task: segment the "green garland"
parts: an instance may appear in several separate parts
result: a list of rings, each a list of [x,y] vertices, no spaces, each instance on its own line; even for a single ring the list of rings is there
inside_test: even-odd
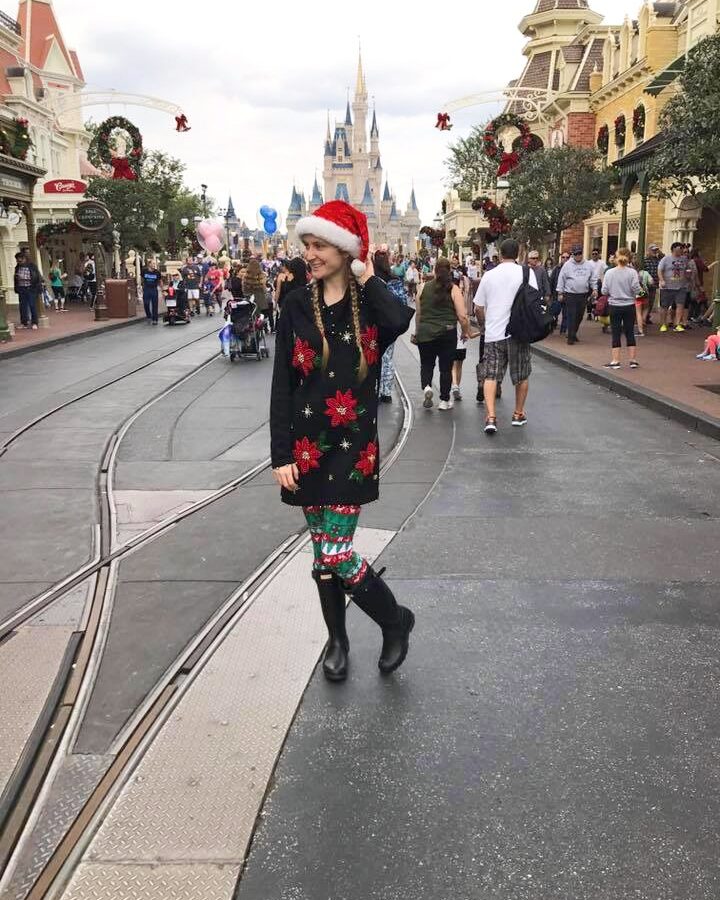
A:
[[[0,153],[11,156],[17,159],[25,160],[30,148],[33,143],[29,131],[29,123],[27,119],[18,116],[14,121],[15,127],[15,131],[10,138],[4,128],[0,125]]]
[[[132,143],[132,147],[127,156],[128,162],[135,174],[139,179],[143,155],[143,143],[140,131],[134,124],[124,117],[116,116],[107,119],[98,126],[98,131],[88,150],[88,156],[91,162],[95,163],[99,162],[107,166],[111,165],[111,141],[112,133],[117,130],[125,131],[129,136]]]

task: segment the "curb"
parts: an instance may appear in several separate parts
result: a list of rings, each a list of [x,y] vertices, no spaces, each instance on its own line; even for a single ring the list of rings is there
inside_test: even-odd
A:
[[[569,359],[556,351],[533,344],[532,352],[542,359],[563,367],[585,379],[619,395],[626,397],[665,417],[676,421],[686,427],[716,440],[720,440],[720,420],[704,414],[693,408],[673,401],[649,389],[622,381],[616,380],[584,363]]]
[[[131,319],[119,321],[103,328],[71,333],[32,345],[22,346],[6,350],[0,350],[0,362],[4,359],[23,355],[50,347],[75,341],[84,338],[98,335],[141,323],[145,318],[136,317]]]

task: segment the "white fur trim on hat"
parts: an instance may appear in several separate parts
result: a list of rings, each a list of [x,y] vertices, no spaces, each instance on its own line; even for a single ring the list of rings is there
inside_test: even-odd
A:
[[[345,251],[355,258],[360,254],[362,247],[361,241],[358,236],[327,219],[317,216],[308,216],[300,219],[297,224],[295,230],[297,235],[300,239],[305,235],[312,235],[325,241],[341,250]],[[363,273],[366,267],[363,263]]]

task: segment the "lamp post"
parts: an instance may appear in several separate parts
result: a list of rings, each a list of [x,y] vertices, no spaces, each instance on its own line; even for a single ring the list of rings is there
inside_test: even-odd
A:
[[[203,214],[206,218],[208,214],[207,207],[207,199],[206,195],[208,186],[205,184],[200,184],[202,192],[201,197],[202,202]]]

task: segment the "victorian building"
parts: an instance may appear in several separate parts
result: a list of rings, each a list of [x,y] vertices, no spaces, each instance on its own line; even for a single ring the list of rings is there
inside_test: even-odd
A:
[[[622,244],[641,255],[651,242],[667,249],[675,239],[694,244],[709,259],[720,259],[720,223],[715,212],[702,204],[702,197],[676,197],[669,201],[653,200],[647,164],[659,142],[658,127],[660,114],[684,65],[687,52],[703,38],[720,30],[720,0],[646,0],[619,24],[605,24],[601,15],[591,9],[588,0],[538,0],[518,26],[527,40],[523,52],[526,60],[519,76],[498,94],[507,97],[505,109],[531,118],[532,131],[546,147],[568,145],[599,149],[608,165],[616,166],[621,184],[620,198],[615,211],[599,213],[563,234],[562,246],[582,243],[587,253],[595,247],[607,258]],[[446,229],[456,222],[465,229],[483,226],[482,216],[473,221],[469,203],[462,204],[452,193],[447,198]],[[502,138],[511,143],[512,133]]]
[[[308,203],[303,192],[293,187],[287,218],[288,239],[291,246],[299,244],[294,233],[294,227],[302,216],[312,212],[326,200],[342,199],[358,207],[367,215],[371,241],[401,250],[414,250],[421,225],[414,189],[403,213],[398,207],[397,199],[383,173],[380,146],[380,134],[375,109],[368,129],[369,106],[367,86],[360,57],[357,71],[354,101],[347,103],[344,119],[331,129],[329,114],[325,137],[321,189],[316,175]]]
[[[78,54],[68,47],[61,32],[51,0],[21,0],[16,19],[0,13],[0,137],[3,145],[0,151],[0,282],[10,304],[16,301],[12,289],[15,252],[24,245],[35,255],[35,231],[42,226],[69,220],[85,189],[83,178],[93,171],[86,158],[89,137],[84,127],[80,93],[85,84]],[[20,128],[30,139],[24,148],[14,138]],[[46,268],[50,258],[45,252],[37,256],[41,269]],[[64,262],[66,269],[73,261],[67,258]]]

